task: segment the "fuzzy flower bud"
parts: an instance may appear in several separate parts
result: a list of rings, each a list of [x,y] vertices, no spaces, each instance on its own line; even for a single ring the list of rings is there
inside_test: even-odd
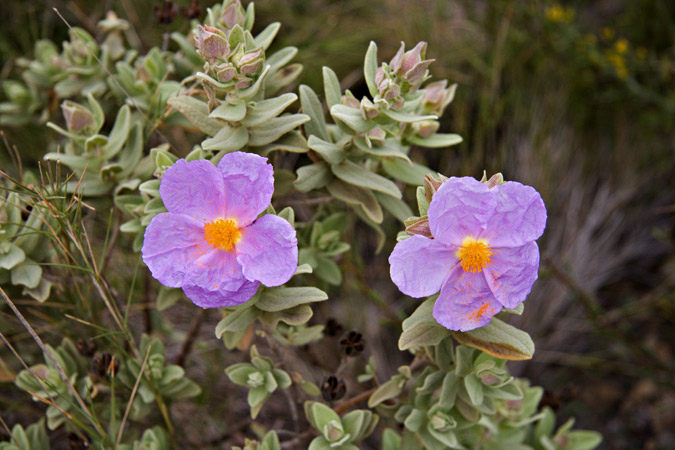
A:
[[[195,40],[198,51],[201,56],[210,63],[212,63],[229,53],[229,45],[227,40],[223,33],[219,29],[208,26],[203,27],[199,24],[196,37],[195,35]]]
[[[75,133],[86,135],[93,131],[95,120],[93,114],[85,107],[79,104],[66,100],[61,105],[62,110],[68,130]]]
[[[423,100],[424,111],[430,114],[436,114],[440,116],[443,112],[445,108],[454,98],[456,87],[458,85],[454,84],[447,89],[447,80],[436,81],[425,86]]]
[[[374,119],[379,113],[378,108],[367,98],[363,98],[360,103],[359,108],[362,116],[364,120]]]
[[[262,48],[258,48],[258,49],[250,51],[246,53],[239,59],[238,64],[239,70],[241,75],[254,75],[260,72],[262,68],[263,64],[264,56],[264,51]]]
[[[225,83],[231,81],[237,74],[236,69],[233,64],[228,62],[229,63],[222,63],[218,65],[213,67],[217,75],[217,79],[221,82]]]
[[[226,6],[223,10],[221,17],[221,21],[229,30],[237,24],[243,27],[245,20],[245,12],[239,0],[234,0]]]
[[[425,121],[416,122],[414,125],[417,135],[423,138],[427,138],[431,136],[438,131],[440,125],[437,121],[433,120],[423,120]]]

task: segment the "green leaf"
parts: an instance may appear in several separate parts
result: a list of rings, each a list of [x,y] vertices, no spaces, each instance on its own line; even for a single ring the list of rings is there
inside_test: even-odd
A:
[[[201,145],[204,150],[223,150],[227,152],[233,152],[242,149],[249,141],[249,135],[246,127],[242,126],[232,127],[228,125],[224,125],[214,136],[203,141]]]
[[[260,146],[268,144],[276,140],[286,133],[309,121],[310,117],[304,114],[291,114],[271,119],[263,124],[250,128],[250,138],[248,142],[250,146]]]
[[[439,324],[433,317],[433,307],[437,297],[432,297],[421,304],[410,317],[403,321],[402,325],[403,329],[398,345],[400,350],[405,350],[417,346],[421,346],[436,345],[449,335],[450,331]]]
[[[262,47],[264,51],[270,46],[278,32],[281,26],[279,22],[274,22],[269,25],[254,38],[256,47]]]
[[[50,291],[52,286],[52,282],[43,278],[42,277],[37,287],[33,288],[24,287],[22,294],[29,295],[36,300],[40,302],[46,301],[49,297]]]
[[[567,443],[564,450],[591,450],[599,446],[602,441],[602,436],[600,433],[593,431],[579,430],[581,431],[571,431],[566,436]]]
[[[378,191],[374,193],[380,204],[398,220],[401,222],[403,222],[414,215],[410,208],[403,200],[379,193]]]
[[[156,300],[156,306],[158,311],[163,311],[169,308],[175,304],[179,300],[183,297],[183,290],[176,288],[169,288],[163,285],[159,290]]]
[[[292,308],[283,310],[282,311],[272,312],[261,311],[260,320],[271,327],[275,328],[280,321],[292,326],[297,326],[305,324],[312,317],[313,313],[312,308],[306,304],[301,304]]]
[[[454,406],[456,399],[458,391],[459,385],[459,379],[454,371],[446,374],[443,380],[441,387],[441,391],[439,399],[439,406],[444,409],[449,410]]]
[[[373,99],[380,93],[375,82],[375,77],[378,63],[377,58],[377,45],[372,40],[370,43],[364,59],[364,77],[370,94]]]
[[[195,126],[207,135],[212,136],[216,135],[223,127],[223,122],[209,117],[209,109],[207,103],[190,96],[184,95],[179,95],[168,100],[168,105],[178,110]]]
[[[270,75],[265,84],[265,94],[268,96],[273,96],[283,89],[288,87],[292,83],[300,76],[303,70],[303,64],[295,63],[287,66],[284,69]]]
[[[31,288],[35,288],[39,285],[42,275],[42,268],[30,259],[26,258],[25,261],[11,269],[11,281],[13,285],[22,285]]]
[[[240,308],[230,312],[218,323],[215,329],[216,338],[220,338],[226,332],[243,332],[257,317],[261,313],[258,309],[250,307],[246,307],[244,308]]]
[[[408,379],[402,375],[394,375],[391,379],[379,386],[376,391],[372,394],[368,400],[368,407],[373,408],[383,402],[398,397],[402,392]]]
[[[109,135],[107,143],[104,146],[103,151],[104,159],[109,159],[115,156],[121,149],[127,138],[130,128],[130,109],[128,105],[124,105],[120,109],[117,115],[115,123]]]
[[[330,113],[333,118],[341,121],[351,129],[357,132],[367,132],[376,126],[375,122],[368,121],[363,118],[359,109],[340,104],[335,104],[330,108]]]
[[[480,328],[466,332],[459,332],[453,331],[453,336],[461,343],[481,350],[491,355],[502,359],[511,360],[522,360],[531,359],[535,349],[533,341],[527,333],[512,326],[494,317],[489,324]]]
[[[426,175],[435,173],[432,170],[424,166],[414,162],[410,164],[400,159],[384,159],[382,163],[382,168],[387,174],[396,179],[411,185],[418,186],[423,184],[423,180]]]
[[[475,374],[468,374],[464,379],[464,386],[471,402],[475,406],[482,405],[484,395],[483,390],[482,383]]]
[[[412,123],[420,121],[429,120],[435,120],[439,117],[435,115],[420,115],[403,113],[401,112],[388,109],[383,110],[384,114],[393,120],[397,122],[406,123]]]
[[[463,141],[462,137],[456,134],[449,134],[437,133],[427,138],[423,138],[418,136],[410,136],[405,139],[412,144],[429,148],[440,148],[447,147],[461,143]]]
[[[322,70],[325,97],[329,108],[336,104],[339,104],[342,95],[339,81],[334,71],[328,67],[324,66]]]
[[[251,103],[246,117],[242,120],[242,124],[248,127],[254,127],[260,125],[277,116],[287,108],[291,104],[297,100],[297,96],[292,93],[287,93],[273,98]]]
[[[315,136],[324,141],[330,141],[323,110],[320,100],[314,91],[309,87],[305,85],[300,85],[299,89],[302,111],[306,114],[310,116],[311,120],[304,125],[304,129],[311,142],[311,135]]]
[[[381,207],[373,193],[369,190],[346,183],[338,179],[333,179],[325,186],[332,196],[337,199],[352,205],[358,205],[366,216],[375,223],[381,223],[383,219],[383,213]]]
[[[211,118],[218,119],[231,122],[239,122],[247,116],[247,111],[246,102],[240,102],[236,104],[231,104],[224,102],[210,113],[209,116]]]
[[[353,163],[347,159],[339,164],[335,164],[331,166],[332,173],[342,180],[350,184],[383,193],[399,199],[403,196],[397,186],[389,180],[371,171],[360,165]]]
[[[267,288],[263,291],[255,306],[264,311],[273,312],[280,311],[304,304],[314,302],[324,301],[328,298],[327,294],[319,289],[314,287],[290,287],[278,286],[280,287]]]
[[[237,363],[226,368],[225,372],[232,382],[239,385],[244,386],[248,386],[249,375],[259,370],[250,363]]]
[[[3,254],[0,254],[0,268],[8,270],[23,262],[26,258],[24,251],[19,247],[11,243],[7,252]]]
[[[347,155],[341,145],[326,141],[314,135],[311,135],[308,140],[308,146],[322,157],[326,161],[331,165],[338,164],[344,160]]]
[[[307,192],[324,187],[333,177],[328,165],[325,162],[321,161],[313,164],[301,167],[297,171],[297,178],[294,183],[297,190],[301,192]]]
[[[267,58],[266,64],[270,66],[270,74],[274,74],[280,70],[293,59],[298,52],[298,49],[294,47],[284,47]]]

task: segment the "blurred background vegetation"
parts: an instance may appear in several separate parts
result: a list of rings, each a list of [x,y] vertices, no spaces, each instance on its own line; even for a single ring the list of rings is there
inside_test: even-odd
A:
[[[530,332],[538,348],[533,361],[510,364],[514,373],[546,388],[545,402],[555,408],[561,420],[575,414],[578,426],[604,433],[603,449],[675,448],[675,387],[673,355],[675,348],[675,138],[675,3],[667,0],[524,1],[426,0],[267,0],[256,2],[257,30],[276,20],[283,24],[276,46],[292,45],[301,49],[296,60],[306,66],[301,81],[322,93],[320,68],[328,64],[354,93],[366,93],[361,66],[369,40],[377,41],[381,60],[390,60],[403,39],[410,48],[419,40],[427,41],[432,76],[459,84],[455,100],[444,117],[441,130],[463,135],[464,143],[446,150],[413,151],[413,158],[446,175],[473,176],[502,172],[506,179],[532,185],[541,192],[549,211],[548,229],[539,243],[542,250],[541,275],[517,325]],[[187,20],[179,16],[171,24],[160,24],[152,10],[161,3],[148,0],[3,0],[0,10],[0,81],[16,78],[15,58],[32,54],[35,40],[48,37],[58,44],[67,38],[67,28],[52,9],[57,8],[70,23],[97,34],[95,25],[110,8],[132,23],[132,35],[142,53],[163,43],[163,33],[190,28]],[[401,298],[388,278],[387,258],[390,247],[377,256],[366,232],[351,237],[357,250],[344,259],[346,288],[314,317],[317,324],[331,317],[346,328],[361,330],[380,371],[390,375],[405,356],[393,354],[401,310],[411,312],[418,303]],[[34,124],[19,129],[2,127],[9,142],[20,150],[25,166],[40,160],[54,134]],[[0,410],[16,422],[29,413],[25,397],[0,385]],[[217,410],[181,412],[193,419],[185,433],[199,436],[224,414],[227,404]],[[203,326],[203,340],[190,361],[197,367],[199,358],[219,358],[223,345],[213,339],[211,326]],[[58,344],[63,330],[48,320],[50,304],[34,305],[33,318],[43,324],[43,337]],[[178,308],[160,323],[165,332],[186,332],[192,314]],[[220,370],[201,374],[204,403],[216,389],[231,389]],[[359,318],[350,313],[358,303],[364,312]],[[11,336],[15,341],[30,340],[25,333]],[[5,168],[10,161],[4,151],[0,163]],[[202,11],[215,1],[201,0]],[[370,317],[384,317],[377,327]],[[177,6],[189,6],[189,0],[176,1]],[[217,313],[205,319],[215,324]]]

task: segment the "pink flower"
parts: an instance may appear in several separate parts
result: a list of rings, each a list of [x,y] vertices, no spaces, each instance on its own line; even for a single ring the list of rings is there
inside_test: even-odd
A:
[[[491,188],[471,177],[453,178],[443,183],[433,197],[428,209],[429,227],[433,238],[416,235],[398,243],[389,258],[391,279],[404,294],[420,298],[440,292],[433,309],[434,318],[442,325],[451,330],[468,331],[485,325],[503,308],[513,308],[525,300],[538,276],[539,250],[535,241],[543,233],[546,222],[546,210],[539,193],[531,187],[515,182],[508,182]]]
[[[225,155],[216,167],[207,160],[190,161],[179,160],[167,170],[161,181],[160,195],[168,211],[154,217],[145,232],[142,256],[153,276],[165,286],[182,288],[188,298],[201,307],[233,306],[247,301],[256,293],[259,283],[269,286],[278,286],[288,281],[297,269],[298,254],[296,232],[286,220],[270,214],[257,218],[270,203],[274,188],[273,167],[267,163],[267,159],[254,154],[236,152]]]

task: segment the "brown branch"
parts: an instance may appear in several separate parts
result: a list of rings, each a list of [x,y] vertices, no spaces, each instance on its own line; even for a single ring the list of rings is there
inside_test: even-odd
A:
[[[377,388],[372,388],[359,394],[345,401],[339,405],[334,409],[335,412],[341,415],[345,412],[350,408],[367,399],[375,392]]]

